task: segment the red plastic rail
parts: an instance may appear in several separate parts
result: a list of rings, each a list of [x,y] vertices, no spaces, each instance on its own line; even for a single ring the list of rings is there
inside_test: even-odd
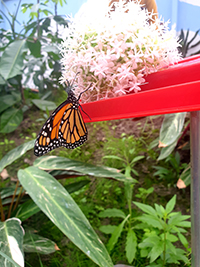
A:
[[[120,119],[144,116],[172,113],[190,111],[200,110],[200,56],[192,56],[194,57],[189,57],[170,67],[164,70],[151,74],[146,77],[146,84],[141,86],[141,90],[140,92],[114,98],[83,104],[82,105],[83,110],[91,117],[91,121],[83,112],[83,117],[85,122],[92,122],[99,121]]]

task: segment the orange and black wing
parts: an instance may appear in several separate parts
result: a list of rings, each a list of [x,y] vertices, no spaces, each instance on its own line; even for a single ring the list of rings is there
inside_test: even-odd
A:
[[[77,100],[73,94],[72,97],[68,97],[68,99],[59,106],[52,114],[46,122],[42,128],[36,140],[34,150],[34,154],[37,156],[41,156],[56,148],[61,146],[65,147],[69,149],[73,149],[83,144],[87,139],[87,129],[83,120],[81,113],[79,109],[79,104]]]

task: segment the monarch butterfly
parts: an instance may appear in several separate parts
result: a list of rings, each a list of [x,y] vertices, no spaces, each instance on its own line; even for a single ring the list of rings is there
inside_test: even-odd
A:
[[[80,111],[79,106],[82,108],[79,103],[82,94],[90,88],[91,84],[87,89],[80,93],[79,97],[77,99],[73,92],[73,81],[71,84],[67,80],[67,90],[68,96],[67,100],[60,105],[55,110],[45,123],[36,139],[34,149],[34,154],[37,156],[41,156],[47,153],[52,150],[61,146],[65,147],[69,149],[73,149],[83,144],[87,139],[87,134],[88,134],[86,126],[84,122]]]

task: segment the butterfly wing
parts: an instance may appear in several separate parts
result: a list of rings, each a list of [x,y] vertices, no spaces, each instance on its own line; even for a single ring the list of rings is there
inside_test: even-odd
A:
[[[72,96],[67,98],[67,100],[60,105],[52,114],[46,122],[42,128],[36,140],[34,150],[34,154],[37,156],[41,156],[58,147],[62,146],[71,149],[73,149],[83,144],[87,139],[87,129],[83,120],[81,113],[79,109],[79,104],[77,100],[73,94]]]

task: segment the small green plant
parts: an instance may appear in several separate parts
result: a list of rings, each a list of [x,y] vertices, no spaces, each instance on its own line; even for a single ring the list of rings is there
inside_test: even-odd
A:
[[[137,207],[143,211],[143,214],[137,216],[135,211],[134,213],[129,211],[129,215],[125,214],[122,210],[113,208],[111,209],[107,209],[99,213],[100,218],[120,218],[124,220],[118,225],[104,225],[99,228],[104,234],[112,234],[107,244],[107,248],[110,253],[113,250],[118,241],[119,237],[121,236],[122,232],[126,232],[126,242],[125,247],[126,253],[126,257],[130,265],[135,259],[135,263],[137,263],[136,254],[140,253],[140,257],[149,260],[149,266],[159,267],[172,266],[167,264],[175,264],[179,265],[183,263],[189,265],[190,263],[187,256],[191,253],[188,243],[184,235],[187,231],[184,229],[191,227],[191,223],[187,220],[191,217],[187,215],[183,215],[179,212],[173,212],[176,201],[176,194],[167,204],[165,208],[161,205],[155,204],[155,209],[148,205],[137,202],[133,202]],[[176,242],[179,242],[184,246],[185,250],[176,246]],[[131,195],[127,195],[130,190],[126,191],[127,199],[129,202]],[[139,220],[142,223],[138,223]]]
[[[137,207],[143,211],[142,215],[135,218],[135,219],[140,221],[143,224],[137,225],[137,229],[140,229],[144,231],[144,234],[142,240],[138,245],[142,257],[148,257],[150,261],[150,265],[149,266],[168,266],[168,264],[175,264],[179,265],[184,263],[185,265],[189,265],[190,263],[187,256],[191,253],[188,242],[183,234],[188,232],[184,228],[191,228],[191,223],[187,220],[191,217],[188,215],[182,215],[181,212],[173,212],[176,202],[176,196],[175,194],[167,204],[165,208],[161,205],[155,204],[155,209],[149,205],[144,204],[137,202],[133,202]],[[174,245],[179,241],[186,250],[186,251]],[[153,263],[155,265],[151,265]]]
[[[132,173],[136,176],[138,176],[138,172],[136,171],[134,167],[136,163],[140,160],[144,158],[144,156],[142,155],[138,155],[142,149],[142,143],[140,139],[137,140],[137,139],[132,136],[127,136],[126,134],[122,134],[120,138],[114,138],[114,137],[107,143],[105,145],[106,154],[110,154],[103,157],[103,159],[107,159],[108,161],[109,166],[115,167],[125,172],[126,177],[131,177],[131,173]]]
[[[135,195],[136,197],[141,199],[144,204],[148,196],[152,193],[153,193],[154,189],[155,188],[151,187],[147,189],[143,188],[138,188],[139,193]]]

